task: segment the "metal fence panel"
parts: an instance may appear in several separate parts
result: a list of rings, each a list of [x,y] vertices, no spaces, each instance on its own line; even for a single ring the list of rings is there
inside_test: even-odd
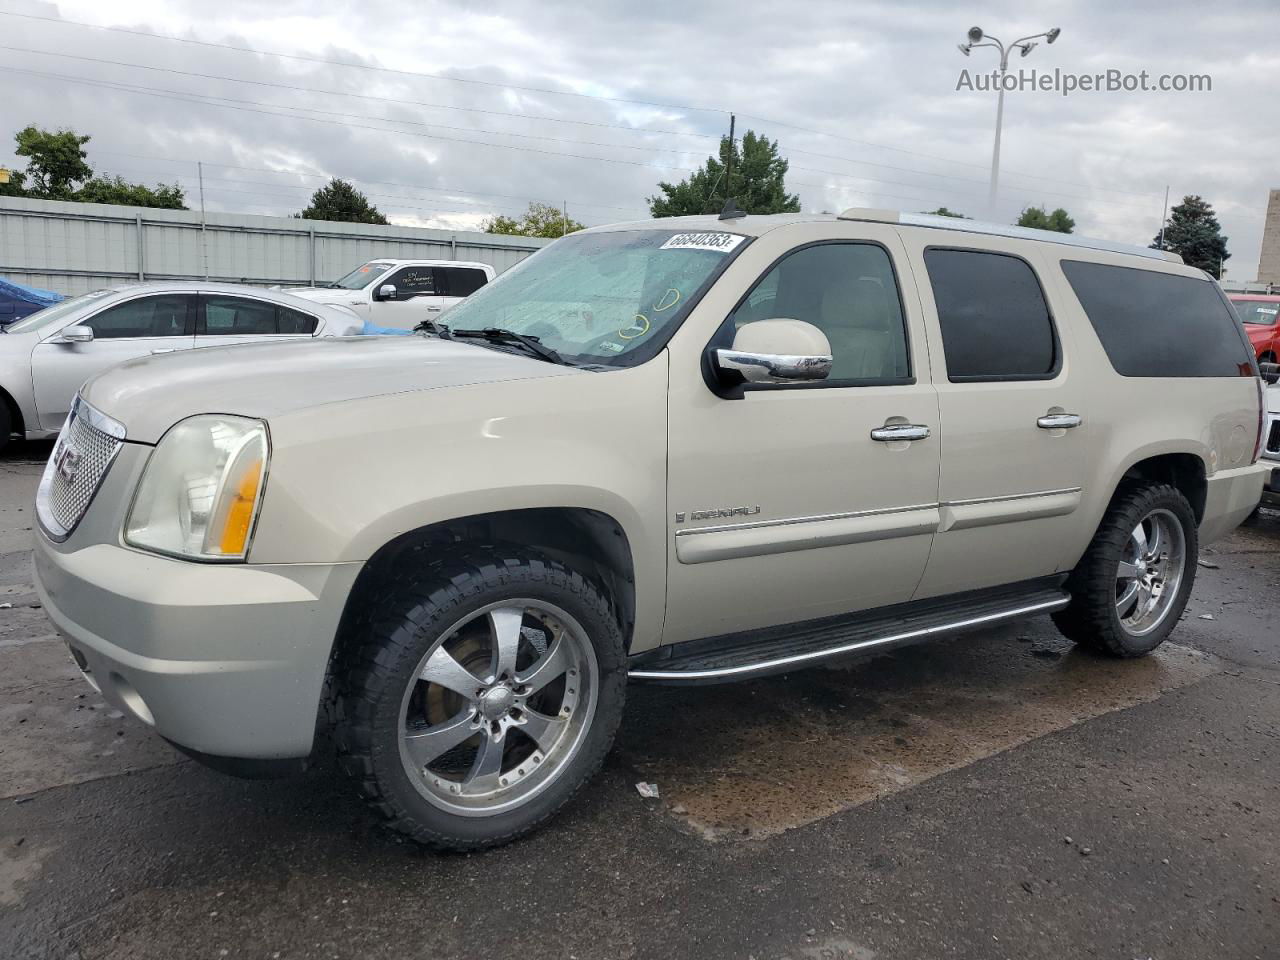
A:
[[[361,263],[374,258],[468,260],[492,264],[499,273],[551,241],[543,239],[401,227],[228,214],[209,214],[202,223],[199,211],[179,211],[0,197],[0,277],[73,296],[115,283],[144,279],[214,279],[264,285],[304,285],[336,279]]]

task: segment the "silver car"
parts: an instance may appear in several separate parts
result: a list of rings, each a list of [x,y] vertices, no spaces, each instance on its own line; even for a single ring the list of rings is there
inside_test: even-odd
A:
[[[116,286],[66,300],[11,325],[0,336],[0,448],[13,436],[36,439],[55,435],[63,424],[79,386],[92,375],[130,359],[217,345],[360,334],[361,319],[344,307],[314,303],[286,293],[239,285],[202,282],[152,282]]]

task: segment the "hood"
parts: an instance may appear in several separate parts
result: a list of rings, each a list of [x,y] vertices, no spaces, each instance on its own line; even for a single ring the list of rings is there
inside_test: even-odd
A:
[[[289,288],[281,291],[292,296],[318,303],[354,307],[362,305],[366,302],[364,291],[333,288],[311,287],[307,288]]]
[[[477,345],[425,337],[362,337],[204,348],[128,361],[95,376],[81,390],[88,403],[124,424],[130,440],[153,443],[176,421],[200,413],[227,413],[266,419],[303,408],[393,394],[473,384],[569,375],[584,375],[584,371]]]

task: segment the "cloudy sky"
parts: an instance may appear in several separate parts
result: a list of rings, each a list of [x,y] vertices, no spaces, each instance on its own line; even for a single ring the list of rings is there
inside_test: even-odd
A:
[[[645,2],[388,2],[132,0],[0,1],[0,165],[18,165],[9,135],[29,123],[90,133],[89,156],[96,170],[148,182],[179,182],[196,205],[196,160],[204,163],[207,208],[263,214],[294,213],[329,175],[352,179],[394,222],[466,229],[494,213],[516,214],[532,199],[568,205],[570,215],[589,224],[641,217],[658,181],[681,178],[704,160],[736,111],[739,125],[778,140],[791,165],[788,181],[808,212],[862,205],[924,211],[941,205],[985,219],[995,93],[957,90],[962,70],[989,71],[997,59],[990,48],[964,58],[955,47],[974,22],[1006,41],[1060,26],[1059,41],[1038,47],[1016,66],[1076,73],[1209,74],[1212,92],[1013,92],[1006,96],[1001,192],[994,218],[1010,222],[1025,205],[1063,206],[1077,219],[1077,232],[1147,244],[1158,229],[1166,185],[1174,199],[1197,192],[1215,205],[1231,245],[1230,278],[1254,279],[1268,189],[1280,186],[1280,6],[1273,0],[1165,0],[1161,3],[1067,0],[1037,4],[992,2],[966,9],[942,0],[908,3],[849,0],[649,0]]]

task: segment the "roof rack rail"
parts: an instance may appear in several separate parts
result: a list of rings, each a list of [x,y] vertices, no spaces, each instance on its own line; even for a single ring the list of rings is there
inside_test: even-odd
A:
[[[868,208],[851,208],[839,214],[837,219],[891,223],[988,235],[1041,241],[1162,260],[1180,264],[1184,262],[1180,255],[1133,244],[1127,244],[1049,231],[932,214],[914,213]]]

